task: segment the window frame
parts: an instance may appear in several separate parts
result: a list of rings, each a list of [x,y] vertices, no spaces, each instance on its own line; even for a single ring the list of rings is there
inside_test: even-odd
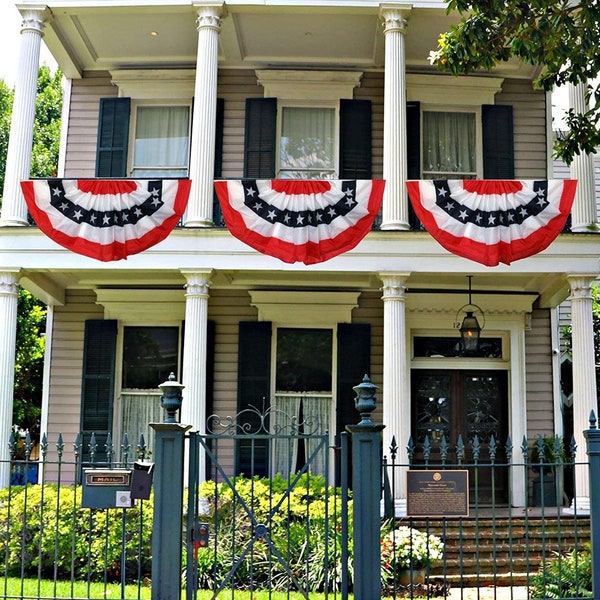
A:
[[[425,122],[424,115],[426,112],[453,113],[468,113],[474,115],[475,123],[475,161],[476,169],[473,173],[473,179],[483,179],[483,139],[482,116],[482,110],[481,106],[456,105],[420,104],[420,176],[424,179],[425,170],[424,149],[425,136],[424,133]],[[448,176],[440,179],[459,179],[458,174],[454,178],[450,172]]]
[[[283,120],[283,112],[285,108],[304,108],[327,109],[333,109],[334,119],[333,127],[334,141],[333,145],[334,149],[334,154],[332,158],[333,167],[330,179],[334,180],[338,178],[339,173],[340,141],[340,115],[339,102],[329,101],[302,101],[284,100],[277,98],[277,105],[275,159],[275,174],[276,178],[280,178],[281,168],[280,160]]]
[[[178,332],[177,349],[177,371],[175,374],[178,380],[182,367],[183,351],[183,325],[181,321],[173,320],[166,320],[150,325],[146,322],[123,320],[118,320],[115,363],[115,390],[113,408],[113,430],[117,436],[116,439],[122,439],[124,433],[130,433],[124,431],[123,398],[123,394],[138,395],[148,395],[152,394],[156,396],[156,402],[160,403],[161,389],[157,386],[163,382],[159,382],[155,388],[144,389],[140,388],[127,388],[123,386],[124,337],[125,337],[125,327],[162,328],[176,328]],[[138,440],[129,440],[133,443],[137,443]]]
[[[278,329],[317,329],[331,331],[331,361],[332,359],[331,370],[330,413],[330,422],[327,427],[329,434],[329,446],[334,445],[337,423],[337,403],[338,399],[337,380],[338,375],[337,371],[338,349],[336,330],[336,324],[321,324],[313,326],[305,324],[300,325],[289,322],[282,321],[280,322],[273,322],[271,352],[271,377],[270,386],[271,392],[270,397],[271,399],[269,408],[272,410],[276,409],[276,398],[277,392],[286,392],[286,390],[277,390],[276,381],[277,377],[278,335]],[[330,461],[329,470],[329,478],[334,477],[335,461]],[[274,448],[272,448],[269,463],[271,467],[275,464],[274,457]],[[316,390],[306,390],[310,395],[310,392],[320,392]],[[298,396],[303,392],[297,392]]]
[[[131,108],[129,134],[129,150],[127,158],[127,171],[128,177],[138,177],[133,174],[136,168],[142,168],[147,171],[154,168],[158,171],[167,169],[163,167],[152,167],[148,166],[140,167],[136,167],[134,163],[135,156],[135,147],[138,109],[146,107],[163,107],[167,108],[179,106],[184,106],[188,107],[188,141],[187,164],[183,167],[170,167],[169,170],[174,170],[179,169],[186,172],[176,176],[165,176],[158,172],[155,179],[175,178],[179,177],[186,178],[189,176],[189,164],[191,148],[192,126],[192,101],[183,99],[179,100],[169,99],[157,99],[153,100],[132,98],[131,103]],[[153,178],[147,175],[139,178]]]

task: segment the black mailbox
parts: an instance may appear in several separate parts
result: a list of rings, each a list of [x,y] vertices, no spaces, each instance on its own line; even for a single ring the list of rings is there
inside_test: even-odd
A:
[[[133,466],[133,469],[131,473],[131,498],[145,500],[150,498],[153,475],[154,463],[142,461],[136,461]]]

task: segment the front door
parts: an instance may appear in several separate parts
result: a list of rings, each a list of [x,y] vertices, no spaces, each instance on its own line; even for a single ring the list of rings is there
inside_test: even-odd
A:
[[[461,436],[464,444],[465,455],[463,463],[471,466],[475,460],[481,467],[469,466],[469,474],[471,501],[483,504],[492,502],[494,494],[496,503],[508,501],[506,457],[503,451],[498,451],[492,461],[490,454],[490,441],[493,437],[499,449],[504,449],[508,434],[508,412],[507,373],[503,371],[457,370],[412,370],[412,436],[416,446],[415,463],[424,464],[423,446],[428,438],[432,450],[429,462],[437,464],[440,459],[440,444],[444,438],[449,446],[448,465],[456,463],[456,444]],[[480,445],[478,457],[473,455],[473,443],[476,437]]]

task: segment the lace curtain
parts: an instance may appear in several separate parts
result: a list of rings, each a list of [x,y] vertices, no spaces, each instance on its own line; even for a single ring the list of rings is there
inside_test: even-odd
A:
[[[423,115],[423,173],[425,178],[446,179],[466,179],[476,176],[476,150],[475,117],[473,113],[454,113],[425,111]]]
[[[159,423],[164,421],[164,417],[163,410],[160,404],[160,392],[152,391],[137,391],[133,392],[125,392],[121,395],[123,422],[123,433],[127,433],[129,441],[134,450],[139,441],[140,434],[143,434],[147,449],[153,450],[154,446],[154,430],[148,426],[149,423]]]
[[[295,423],[300,426],[300,408],[302,408],[302,419],[303,425],[299,433],[307,432],[313,434],[323,434],[330,430],[331,418],[331,393],[307,392],[299,394],[290,394],[276,393],[274,432],[282,436],[274,440],[273,457],[273,473],[280,473],[286,478],[296,471],[298,456],[298,444],[300,440],[304,445],[304,455],[309,462],[308,469],[311,474],[325,475],[325,453],[328,449],[328,444],[324,444],[313,458],[313,454],[317,449],[320,440],[313,437],[302,438],[290,429],[291,419],[295,418]]]

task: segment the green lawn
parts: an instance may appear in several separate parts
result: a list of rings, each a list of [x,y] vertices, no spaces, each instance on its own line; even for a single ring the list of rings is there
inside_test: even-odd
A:
[[[75,599],[134,599],[151,600],[151,586],[147,585],[140,587],[132,585],[125,586],[125,594],[121,595],[121,586],[117,584],[110,584],[78,582],[62,581],[56,582],[49,580],[6,578],[4,582],[0,582],[0,598],[20,598],[53,599],[58,598]],[[298,593],[258,591],[237,591],[233,594],[236,600],[301,600],[305,597]],[[198,590],[197,600],[208,600],[213,597],[209,590]],[[223,590],[218,596],[224,600],[232,597],[231,590]],[[311,600],[324,600],[326,595],[310,593]],[[329,593],[329,599],[341,598],[340,594]],[[185,599],[185,590],[182,590],[182,599]]]

